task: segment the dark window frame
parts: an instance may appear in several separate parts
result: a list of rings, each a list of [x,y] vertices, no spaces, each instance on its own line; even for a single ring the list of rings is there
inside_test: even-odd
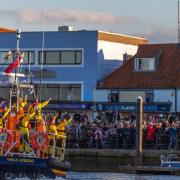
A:
[[[47,50],[48,51],[39,51],[38,54],[38,64],[40,65],[44,64],[42,65],[81,65],[82,63],[82,50],[66,50],[54,51],[56,50],[51,51]],[[62,63],[62,57],[61,53],[63,52],[74,52],[75,56],[74,57],[74,63]],[[50,63],[47,63],[47,59],[46,55],[47,57],[46,53],[49,52],[59,52],[59,63],[52,63],[54,64]],[[81,53],[81,61],[79,62],[77,62],[77,53]],[[41,57],[42,55],[40,54],[44,53],[44,61],[45,62],[41,63]]]

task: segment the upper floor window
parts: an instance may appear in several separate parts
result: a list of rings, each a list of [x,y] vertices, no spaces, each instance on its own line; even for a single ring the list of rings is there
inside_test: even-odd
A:
[[[154,71],[155,69],[155,58],[135,58],[134,61],[134,70],[137,71]]]
[[[69,65],[78,64],[82,64],[82,51],[76,50],[75,51],[71,50],[66,50],[68,51],[63,50],[61,51],[47,51],[39,52],[39,64],[54,65],[62,64],[63,65]]]
[[[34,64],[34,58],[35,60],[34,56],[35,58],[35,52],[33,51],[23,51],[24,53],[24,58],[22,64],[26,65],[29,64]],[[6,60],[4,60],[5,56],[7,55],[8,51],[0,51],[0,64],[7,64],[7,65],[12,63],[16,56],[15,53],[15,51],[13,51],[13,54]]]

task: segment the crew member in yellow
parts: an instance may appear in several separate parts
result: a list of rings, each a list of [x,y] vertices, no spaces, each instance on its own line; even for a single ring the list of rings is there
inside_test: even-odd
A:
[[[53,147],[57,146],[56,145],[56,141],[58,133],[57,130],[56,124],[56,120],[58,116],[58,114],[55,115],[50,118],[50,120],[48,130],[49,134],[50,144],[51,147],[49,149],[49,155],[52,155],[55,149]]]
[[[47,104],[48,106],[48,104],[51,100],[51,98],[49,98],[49,99],[45,101],[40,103],[39,101],[38,103],[38,98],[35,103],[30,104],[28,107],[27,112],[32,113],[32,112],[36,112],[37,109],[39,114],[40,113],[41,113],[42,108],[46,106]]]
[[[0,115],[0,129],[5,128],[5,119],[9,113],[10,111],[9,107],[8,109],[4,109],[6,110]]]
[[[68,124],[72,121],[71,117],[67,114],[68,115],[65,115],[61,121],[57,126],[58,137],[58,141],[59,145],[58,146],[62,148],[65,148],[66,138],[66,129]],[[59,155],[63,152],[59,149],[61,151],[58,151],[58,155]]]
[[[19,125],[21,134],[22,142],[22,143],[19,148],[19,151],[23,151],[24,149],[25,146],[25,151],[28,152],[29,152],[30,137],[28,136],[30,136],[29,133],[29,129],[28,124],[29,126],[29,121],[35,116],[35,112],[31,113],[27,113],[26,116],[24,116],[21,120]]]
[[[23,101],[23,98],[20,97],[19,100],[19,109],[17,113],[17,124],[18,124],[20,119],[23,117],[24,117],[24,109],[27,104],[27,95]]]
[[[49,100],[40,103],[38,102],[38,98],[35,103],[29,105],[28,109],[27,110],[28,113],[32,113],[35,112],[35,115],[34,119],[31,120],[30,125],[31,123],[31,128],[36,130],[40,132],[46,132],[46,127],[44,119],[42,115],[42,108],[46,106],[51,100],[51,98],[47,99]]]

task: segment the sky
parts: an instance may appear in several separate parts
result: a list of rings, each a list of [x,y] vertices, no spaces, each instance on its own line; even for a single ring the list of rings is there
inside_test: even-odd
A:
[[[178,0],[0,0],[0,26],[10,28],[19,28],[23,31],[58,31],[58,26],[65,25],[72,26],[76,30],[80,30],[84,29],[89,30],[98,30],[121,34],[138,36],[147,38],[150,43],[177,43],[178,15]]]

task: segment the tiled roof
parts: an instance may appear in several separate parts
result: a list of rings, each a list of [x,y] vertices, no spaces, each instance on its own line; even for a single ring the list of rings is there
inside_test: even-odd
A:
[[[136,89],[151,88],[180,88],[180,45],[176,44],[149,44],[145,45],[140,45],[138,49],[137,54],[132,58],[126,62],[119,68],[113,72],[103,80],[101,82],[99,85],[99,88],[121,89],[127,89],[132,88]],[[159,58],[156,70],[152,72],[147,72],[149,71],[144,72],[140,72],[134,71],[134,58],[148,58],[157,56],[160,55]]]
[[[16,30],[14,29],[12,29],[0,27],[0,32],[16,32]]]
[[[143,44],[147,44],[148,42],[146,38],[137,37],[133,36],[129,36],[120,34],[116,34],[107,32],[98,31],[98,40],[102,40],[112,42],[122,43],[127,44],[136,45]]]

